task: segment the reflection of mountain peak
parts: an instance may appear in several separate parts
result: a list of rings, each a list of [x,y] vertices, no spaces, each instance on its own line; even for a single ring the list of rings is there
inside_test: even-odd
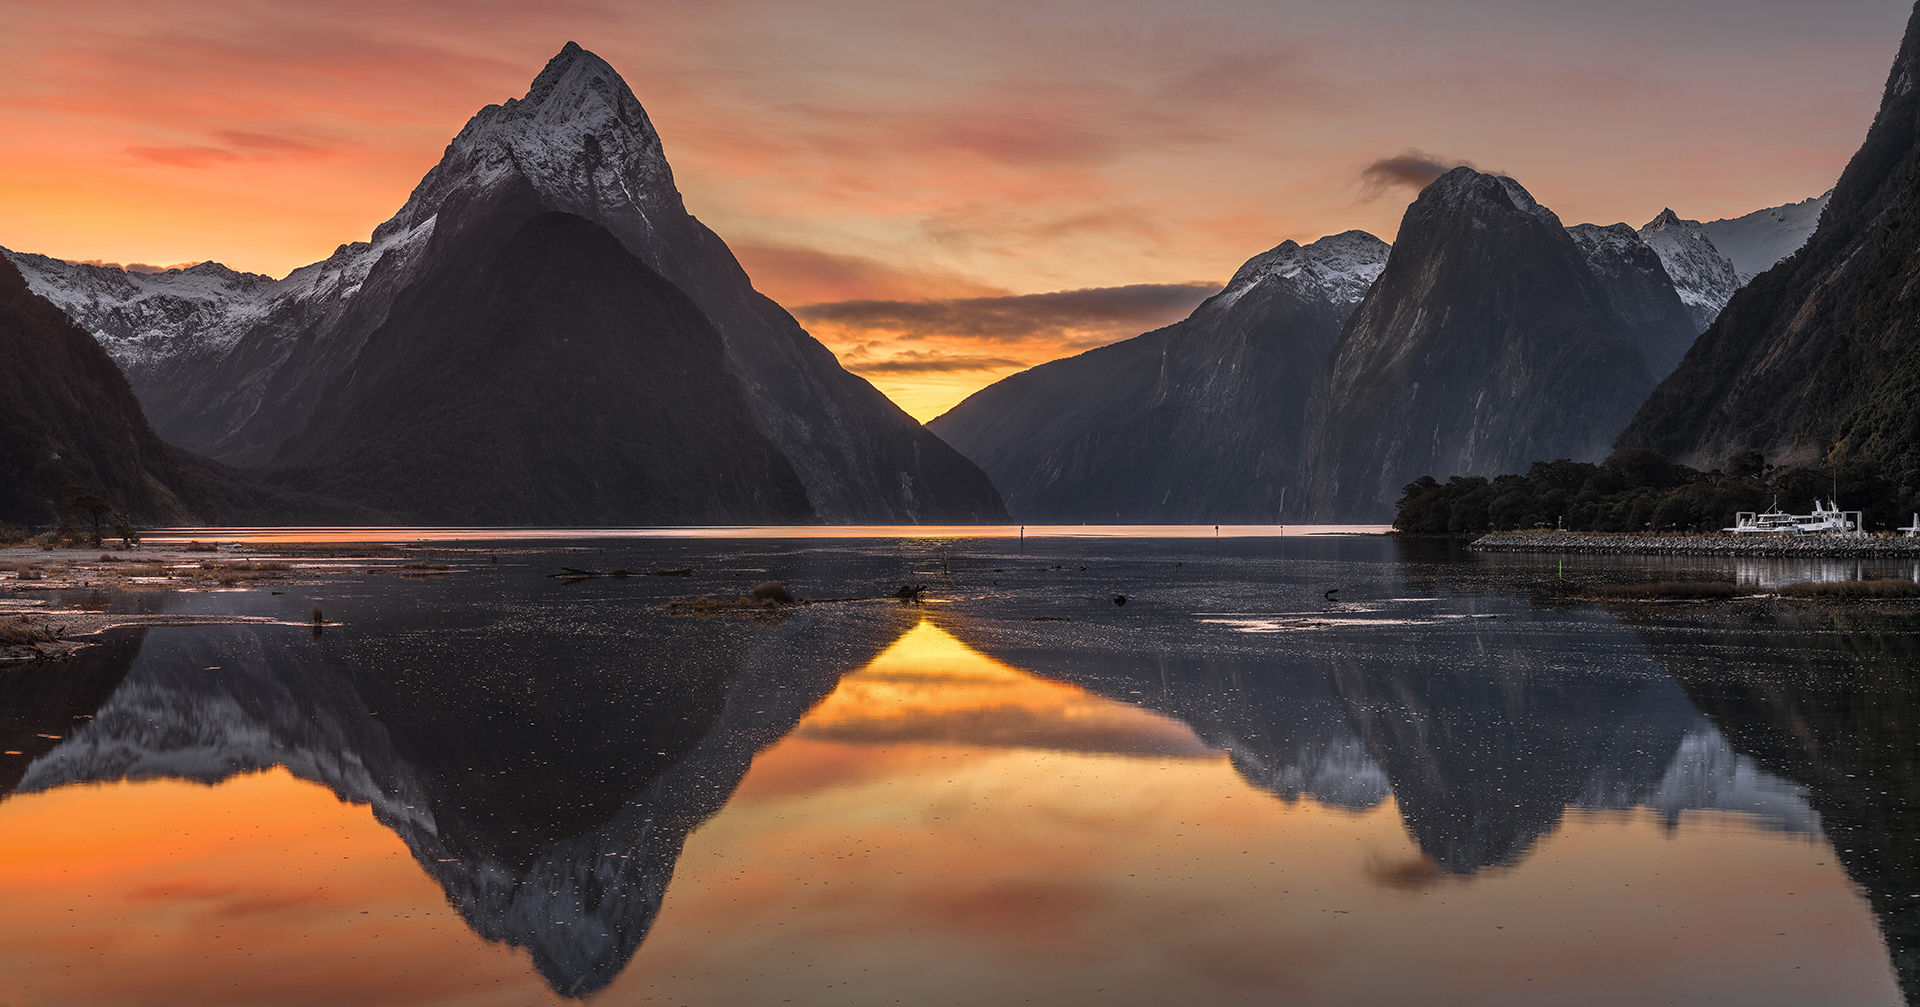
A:
[[[726,803],[758,749],[783,736],[849,667],[865,660],[903,631],[899,609],[849,607],[805,614],[774,628],[727,620],[674,625],[671,639],[639,633],[575,640],[573,651],[538,664],[547,683],[602,708],[606,722],[583,723],[563,702],[528,703],[514,642],[471,630],[430,641],[439,657],[467,669],[459,697],[436,681],[413,693],[405,675],[369,675],[369,655],[327,644],[312,649],[272,646],[281,630],[240,627],[153,631],[121,685],[86,724],[29,767],[21,791],[121,780],[180,778],[209,783],[276,766],[329,788],[340,800],[370,806],[376,819],[396,832],[474,930],[487,939],[525,948],[552,989],[566,996],[587,996],[612,982],[642,943],[660,906],[687,833]],[[490,786],[512,756],[545,766],[546,807],[585,806],[591,817],[549,815],[516,785]],[[658,702],[662,682],[694,693],[676,702]]]

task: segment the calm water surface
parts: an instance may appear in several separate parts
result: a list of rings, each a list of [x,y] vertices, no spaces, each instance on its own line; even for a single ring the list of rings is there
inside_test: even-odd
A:
[[[756,539],[743,537],[444,543],[450,575],[425,580],[361,574],[321,585],[183,595],[127,592],[94,600],[127,610],[306,616],[318,604],[339,624],[117,630],[70,662],[0,673],[0,1004],[771,1004],[1568,1003],[1902,1004],[1920,989],[1920,860],[1915,617],[1883,607],[1817,608],[1754,602],[1613,609],[1558,600],[1581,583],[1730,575],[1750,584],[1916,572],[1864,564],[1472,556],[1449,544],[1352,537]],[[904,583],[929,584],[927,604],[848,600],[766,617],[670,615],[668,600],[734,595],[767,578],[814,599],[888,595]],[[694,576],[559,582],[560,566],[695,570]]]

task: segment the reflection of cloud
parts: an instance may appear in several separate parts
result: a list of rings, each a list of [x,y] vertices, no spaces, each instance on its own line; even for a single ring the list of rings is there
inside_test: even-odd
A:
[[[1392,188],[1403,185],[1419,191],[1453,168],[1461,166],[1474,167],[1473,163],[1462,159],[1447,158],[1410,147],[1404,154],[1375,160],[1360,171],[1364,200],[1377,199]]]

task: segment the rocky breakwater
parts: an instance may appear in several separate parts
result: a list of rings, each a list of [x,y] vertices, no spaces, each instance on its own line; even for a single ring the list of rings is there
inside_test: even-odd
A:
[[[1753,557],[1858,558],[1920,558],[1920,538],[1886,536],[1673,534],[1662,535],[1586,533],[1554,531],[1493,532],[1470,543],[1477,551],[1638,555],[1727,555]]]

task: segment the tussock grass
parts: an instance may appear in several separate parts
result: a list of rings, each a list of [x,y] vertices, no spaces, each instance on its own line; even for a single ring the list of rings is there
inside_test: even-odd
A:
[[[40,643],[53,642],[57,637],[37,624],[32,622],[25,616],[0,616],[0,646],[29,646]]]

